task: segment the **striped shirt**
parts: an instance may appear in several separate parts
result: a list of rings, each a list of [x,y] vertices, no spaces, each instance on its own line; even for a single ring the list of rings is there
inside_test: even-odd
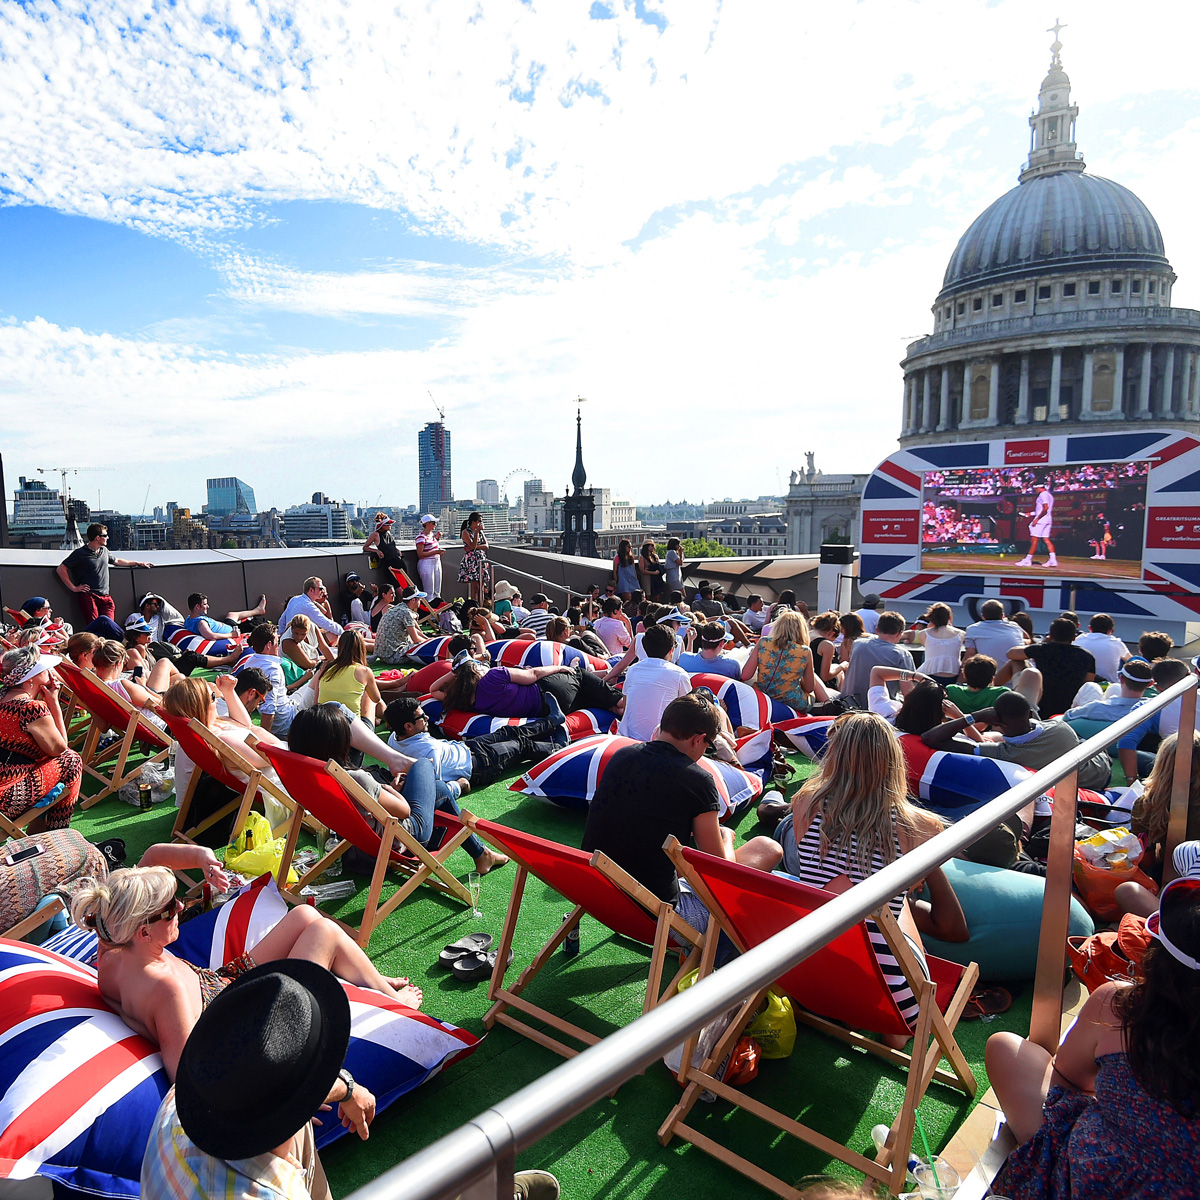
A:
[[[532,629],[538,638],[543,637],[548,623],[552,615],[546,608],[534,608],[520,622],[521,628]]]
[[[141,1195],[146,1200],[309,1200],[311,1187],[316,1183],[316,1197],[329,1194],[316,1153],[311,1122],[300,1133],[302,1160],[308,1164],[307,1171],[270,1152],[248,1158],[228,1161],[214,1158],[198,1148],[188,1137],[178,1120],[173,1087],[167,1094],[158,1112],[141,1166]]]

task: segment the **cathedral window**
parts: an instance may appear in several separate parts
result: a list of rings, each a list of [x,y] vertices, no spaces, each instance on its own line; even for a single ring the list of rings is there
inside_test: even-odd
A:
[[[1017,289],[1014,293],[1014,303],[1019,304],[1025,303],[1027,296],[1026,289]]]
[[[977,297],[973,299],[972,305],[973,311],[981,311],[983,304],[982,297]]]
[[[1155,294],[1157,289],[1157,285],[1155,281],[1150,281],[1147,286],[1148,294]]]
[[[1111,290],[1112,294],[1121,294],[1123,290],[1123,280],[1119,279],[1113,279],[1111,282]]]
[[[1076,294],[1076,284],[1072,282],[1063,284],[1063,294],[1064,298],[1074,297]]]
[[[1050,300],[1052,293],[1052,289],[1050,285],[1039,285],[1038,290],[1038,300]]]
[[[1001,307],[1004,299],[1003,293],[994,293],[991,298],[991,306],[994,308]]]
[[[1093,280],[1088,282],[1087,286],[1088,290],[1087,294],[1090,296],[1098,296],[1100,293],[1100,280]]]
[[[1142,290],[1142,280],[1130,280],[1130,290],[1131,294],[1140,294]]]

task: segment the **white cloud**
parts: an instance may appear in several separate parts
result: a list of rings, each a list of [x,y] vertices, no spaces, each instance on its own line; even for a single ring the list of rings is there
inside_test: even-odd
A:
[[[62,450],[88,461],[100,452],[153,473],[160,458],[181,490],[216,460],[254,479],[260,498],[286,504],[317,485],[334,494],[413,499],[412,465],[382,481],[391,455],[409,455],[432,389],[451,409],[458,483],[528,464],[547,477],[570,468],[569,398],[589,394],[587,460],[594,480],[639,496],[768,491],[811,447],[825,469],[865,469],[893,447],[900,406],[899,362],[907,336],[929,328],[929,307],[955,239],[978,212],[1012,184],[1026,144],[1025,118],[1048,59],[1045,13],[1032,0],[815,5],[705,0],[662,8],[666,30],[637,19],[632,4],[613,3],[614,20],[586,21],[583,6],[496,0],[477,5],[273,4],[62,1],[0,7],[0,185],[17,201],[116,222],[185,241],[216,263],[249,329],[276,310],[313,317],[429,319],[439,333],[420,349],[247,355],[220,352],[229,320],[163,317],[139,340],[58,327],[50,318],[0,326],[0,386],[62,415]],[[1132,26],[1121,4],[1092,3],[1067,32],[1065,58],[1082,111],[1079,138],[1093,170],[1131,185],[1160,217],[1185,305],[1200,281],[1200,243],[1175,164],[1196,161],[1200,135],[1185,93],[1152,96],[1155,130],[1106,137],[1088,111],[1146,97],[1136,63],[1153,61],[1155,86],[1191,80],[1200,8],[1150,4]],[[501,266],[470,268],[409,261],[341,271],[315,270],[238,251],[230,231],[257,218],[261,204],[290,200],[350,202],[402,213],[415,230],[498,249]],[[42,432],[11,429],[10,461],[33,462]],[[179,411],[197,419],[164,418],[144,453],[144,414]]]

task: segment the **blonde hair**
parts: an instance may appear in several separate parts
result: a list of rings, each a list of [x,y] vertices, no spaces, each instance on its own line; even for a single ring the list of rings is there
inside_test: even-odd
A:
[[[307,635],[308,630],[313,626],[310,618],[303,614],[298,614],[293,617],[289,623],[288,629],[294,640],[303,640]]]
[[[68,656],[73,662],[77,662],[79,656],[95,649],[100,644],[101,640],[97,635],[82,631],[72,635],[66,645],[66,651]]]
[[[1171,797],[1178,739],[1178,733],[1169,736],[1162,741],[1156,754],[1153,768],[1146,782],[1143,795],[1134,808],[1135,822],[1138,827],[1144,826],[1150,847],[1165,842],[1170,818]],[[1200,794],[1200,733],[1194,733],[1189,788],[1189,808]]]
[[[819,856],[823,861],[834,847],[852,851],[856,865],[867,872],[877,852],[886,864],[896,859],[896,831],[902,828],[913,834],[924,833],[941,825],[933,814],[919,810],[908,800],[905,758],[894,730],[884,718],[872,713],[850,713],[839,718],[831,729],[819,771],[808,778],[793,800],[797,820],[809,824],[818,813],[821,819]]]
[[[94,651],[93,656],[93,662],[102,662],[110,665],[123,663],[127,657],[127,649],[122,643],[109,639],[101,641]]]
[[[792,609],[779,614],[773,621],[770,635],[767,640],[782,651],[790,644],[805,646],[809,644],[810,636],[808,622],[802,614]]]
[[[189,677],[178,680],[168,689],[163,698],[163,709],[168,714],[186,719],[195,719],[201,724],[207,724],[208,708],[212,698],[209,684],[201,678]]]
[[[877,1187],[865,1182],[861,1185],[846,1180],[825,1176],[814,1179],[808,1178],[800,1180],[800,1189],[797,1195],[803,1200],[872,1200],[885,1194]]]
[[[113,872],[105,883],[91,876],[83,879],[71,902],[71,916],[76,924],[96,931],[99,937],[108,944],[118,946],[130,943],[140,927],[152,917],[163,911],[177,892],[176,878],[168,867],[127,867]]]

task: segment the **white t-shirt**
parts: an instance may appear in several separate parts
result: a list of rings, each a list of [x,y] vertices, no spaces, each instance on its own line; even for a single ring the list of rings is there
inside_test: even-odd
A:
[[[884,717],[889,723],[893,723],[896,715],[902,707],[902,701],[891,698],[886,685],[877,685],[869,688],[867,693],[868,707],[870,711]]]
[[[1054,499],[1052,492],[1043,489],[1037,496],[1034,510],[1035,514],[1041,512],[1041,516],[1035,516],[1030,525],[1030,534],[1040,536],[1046,536],[1050,531],[1053,513]]]
[[[644,653],[643,644],[644,632],[635,635],[634,640],[635,655],[637,661],[646,661],[648,656]],[[677,633],[675,647],[670,657],[671,663],[677,663],[684,648],[684,641],[683,636]]]
[[[610,654],[620,654],[629,648],[632,639],[625,624],[616,617],[602,616],[593,623],[592,628],[605,644]]]
[[[691,681],[686,672],[676,665],[664,659],[645,658],[632,665],[626,673],[624,688],[626,707],[618,727],[618,735],[647,742],[651,740],[667,705],[691,691]]]
[[[875,609],[864,609],[856,610],[856,614],[860,617],[863,622],[865,633],[871,635],[876,633],[880,615],[880,611]]]
[[[1130,655],[1130,651],[1120,639],[1111,634],[1090,631],[1077,637],[1074,644],[1079,646],[1091,653],[1095,659],[1097,676],[1113,683],[1119,682],[1120,662]]]

